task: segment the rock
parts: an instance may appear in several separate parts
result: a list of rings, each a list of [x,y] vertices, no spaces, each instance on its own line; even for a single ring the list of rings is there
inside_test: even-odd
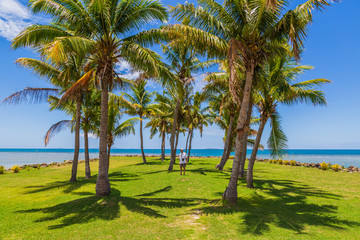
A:
[[[72,160],[66,160],[63,162],[68,163],[72,163]]]
[[[358,167],[354,167],[353,169],[352,167],[352,171],[356,171],[355,172],[359,170],[359,168]]]

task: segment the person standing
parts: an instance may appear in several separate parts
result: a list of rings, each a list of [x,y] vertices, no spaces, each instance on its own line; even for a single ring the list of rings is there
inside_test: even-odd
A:
[[[179,159],[180,171],[180,175],[182,175],[182,170],[184,173],[185,176],[185,171],[187,160],[187,154],[182,150],[184,149],[180,149]]]

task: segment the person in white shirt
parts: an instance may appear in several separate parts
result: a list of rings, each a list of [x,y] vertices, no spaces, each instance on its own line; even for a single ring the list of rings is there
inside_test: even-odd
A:
[[[184,149],[180,149],[179,159],[180,171],[180,175],[182,175],[182,170],[184,173],[185,176],[185,171],[187,160],[187,154],[182,150]]]

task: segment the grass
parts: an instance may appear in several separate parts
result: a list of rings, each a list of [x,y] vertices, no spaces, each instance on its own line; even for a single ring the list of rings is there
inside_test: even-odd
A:
[[[108,197],[96,197],[94,193],[96,177],[88,180],[84,179],[84,164],[79,164],[79,182],[69,183],[70,165],[37,169],[23,170],[19,173],[7,173],[0,176],[0,239],[356,239],[360,230],[360,174],[338,173],[331,170],[323,171],[316,169],[281,165],[257,162],[255,166],[255,189],[247,189],[243,180],[239,182],[239,200],[237,205],[233,206],[224,205],[221,200],[221,195],[227,185],[230,174],[229,167],[222,172],[215,170],[218,159],[193,159],[187,167],[187,176],[180,176],[177,165],[174,172],[168,173],[167,168],[168,161],[162,163],[156,158],[149,158],[149,164],[145,166],[141,164],[141,158],[112,157],[110,177],[113,193]],[[93,162],[91,166],[93,171],[97,169],[97,162]],[[227,165],[231,167],[231,160]]]

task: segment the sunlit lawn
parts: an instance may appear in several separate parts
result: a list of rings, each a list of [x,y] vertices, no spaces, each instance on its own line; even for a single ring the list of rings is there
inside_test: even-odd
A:
[[[96,176],[90,180],[84,180],[84,164],[79,165],[79,182],[68,184],[71,167],[67,166],[36,169],[19,173],[7,173],[0,176],[0,239],[360,239],[360,174],[338,173],[300,167],[283,166],[266,163],[256,163],[255,182],[257,189],[247,189],[242,181],[239,187],[239,200],[237,206],[228,206],[221,204],[221,195],[227,185],[232,162],[229,162],[225,171],[217,171],[214,167],[219,159],[191,159],[186,176],[179,176],[178,165],[172,173],[167,172],[168,160],[164,163],[155,158],[149,159],[150,164],[142,166],[140,158],[113,157],[111,161],[110,179],[112,186],[112,196],[102,198],[94,196]],[[96,174],[97,162],[92,162],[92,171]]]

